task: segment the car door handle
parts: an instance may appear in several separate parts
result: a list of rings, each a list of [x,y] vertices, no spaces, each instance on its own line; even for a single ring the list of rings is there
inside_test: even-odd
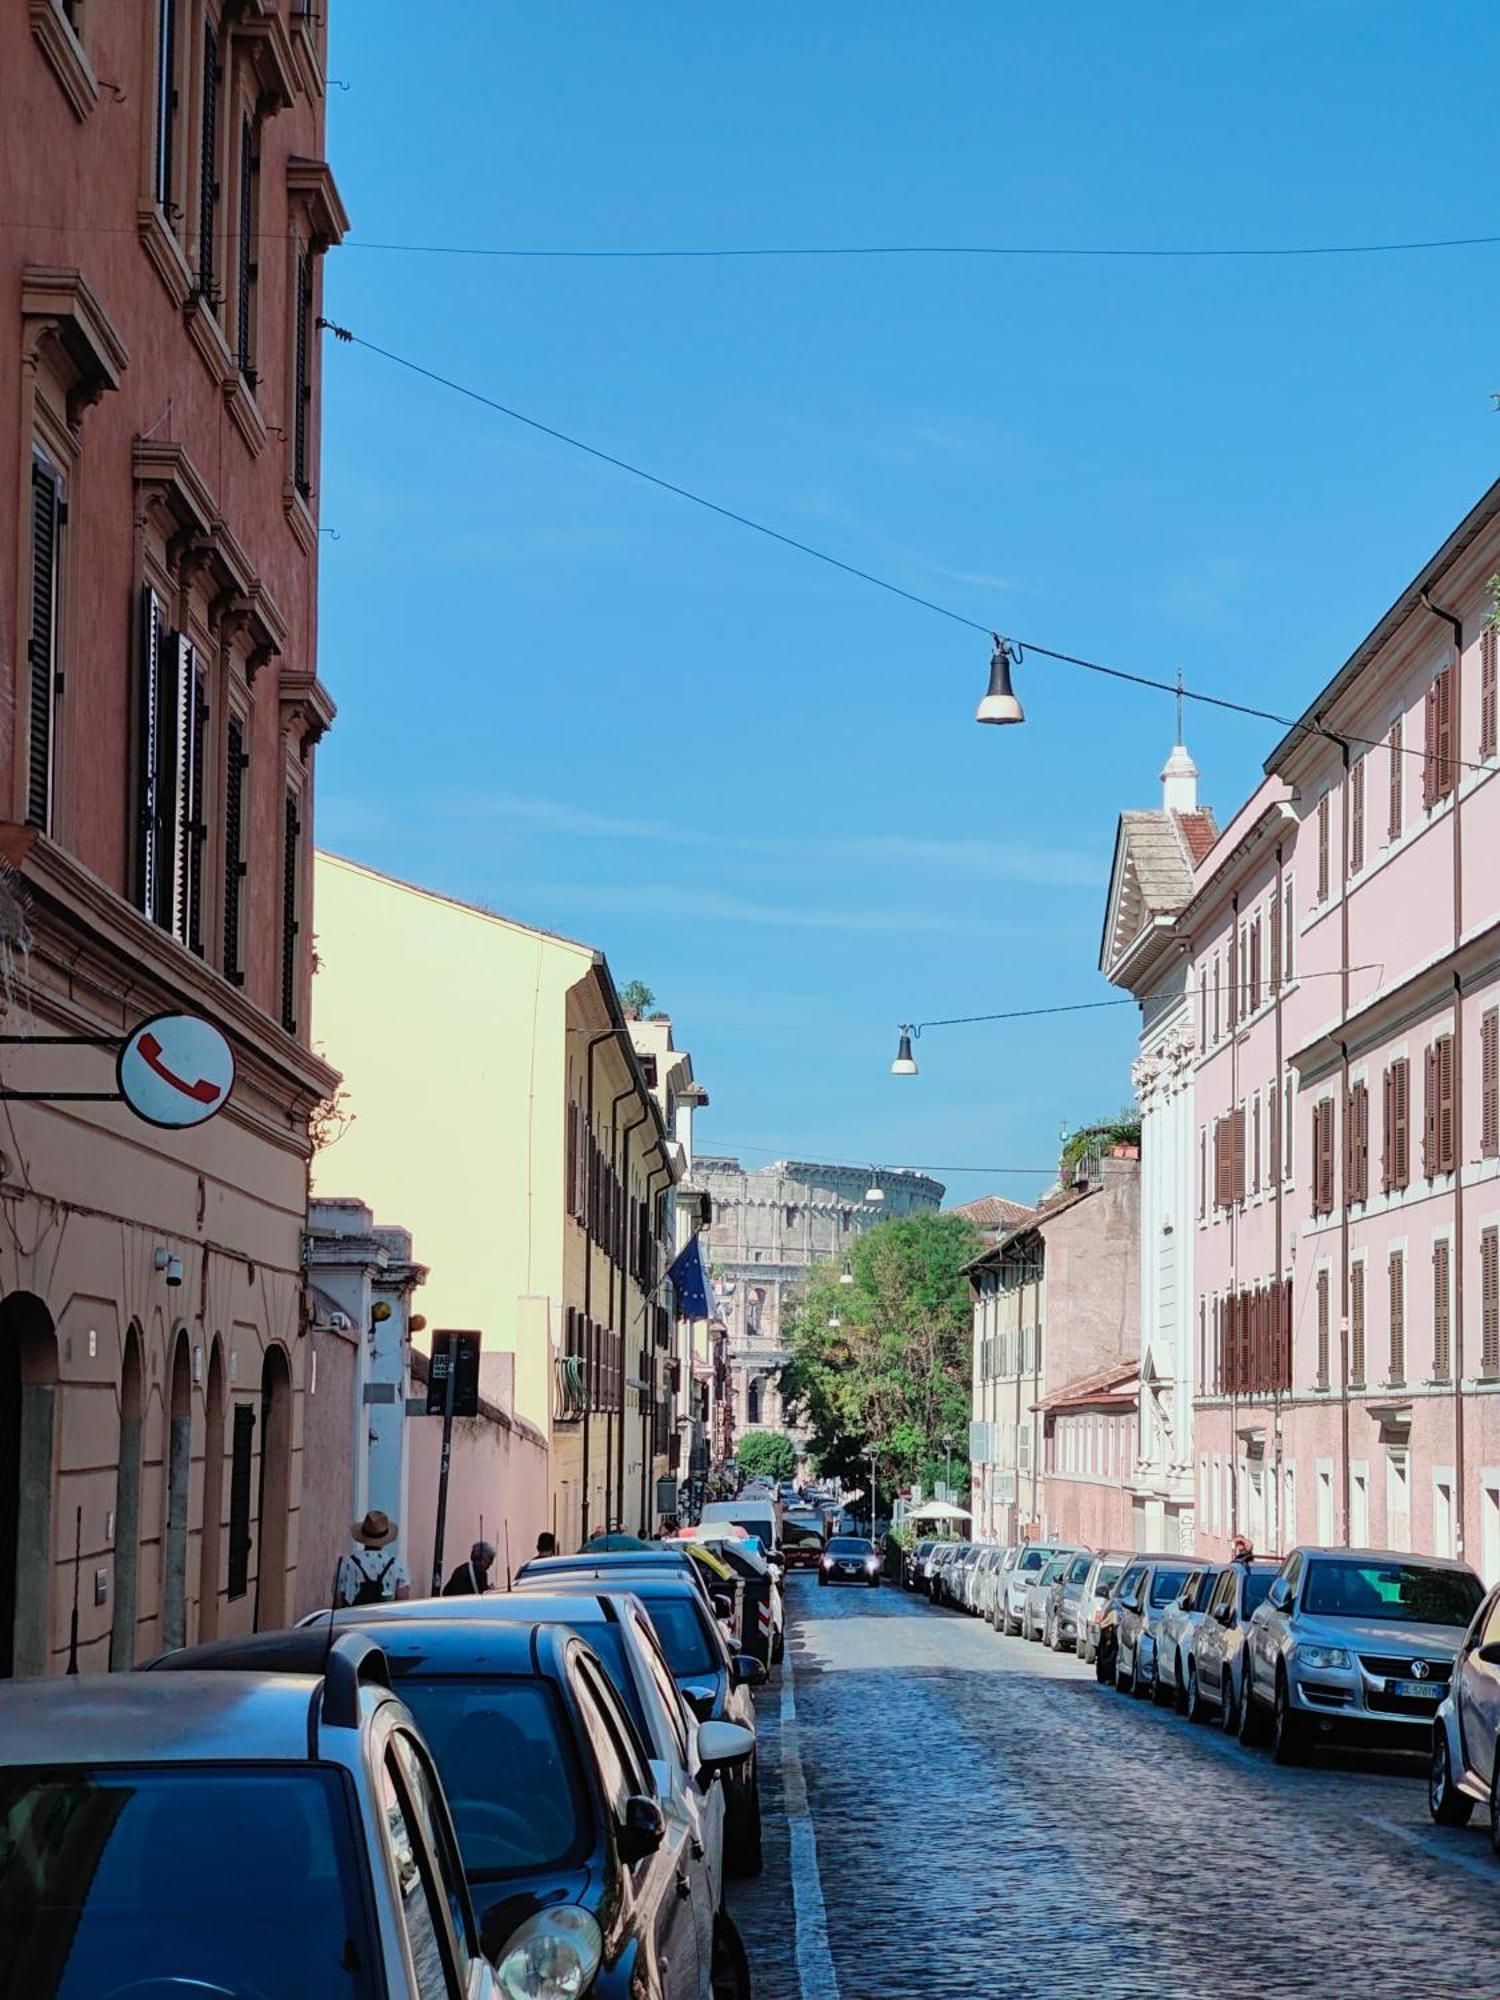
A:
[[[691,1842],[691,1852],[695,1860],[703,1860],[705,1853],[705,1848],[702,1842],[695,1836]]]
[[[682,1899],[690,1899],[692,1892],[691,1884],[685,1873],[679,1872],[677,1876],[677,1895]]]

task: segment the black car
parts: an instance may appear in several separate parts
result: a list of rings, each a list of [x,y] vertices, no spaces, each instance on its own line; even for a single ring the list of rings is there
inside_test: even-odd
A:
[[[750,1689],[766,1680],[766,1666],[750,1655],[732,1653],[695,1583],[653,1570],[620,1573],[593,1585],[600,1590],[618,1589],[640,1599],[652,1621],[676,1681],[700,1721],[727,1719],[755,1729],[755,1711]],[[761,1872],[761,1818],[757,1760],[753,1756],[744,1768],[726,1771],[725,1865],[729,1873],[744,1876]],[[517,1583],[517,1595],[549,1590],[548,1577],[533,1575]],[[551,1589],[577,1590],[577,1573],[558,1576]]]
[[[915,1590],[921,1587],[921,1566],[936,1544],[936,1538],[927,1538],[907,1547],[902,1553],[901,1580],[904,1589]]]
[[[880,1557],[873,1542],[868,1537],[836,1536],[829,1540],[819,1566],[819,1586],[837,1583],[854,1583],[877,1588],[880,1581]]]
[[[680,1821],[662,1811],[645,1748],[601,1661],[567,1626],[433,1619],[380,1624],[367,1662],[373,1678],[385,1677],[419,1724],[450,1805],[485,1955],[498,1967],[502,1989],[519,1991],[541,1931],[555,1970],[569,1966],[574,1991],[602,2000],[702,2000],[713,1991],[714,1967],[702,1962],[714,1927],[708,1882]],[[179,1650],[152,1663],[156,1669],[314,1671],[328,1644],[327,1628],[303,1627]]]
[[[691,1581],[717,1617],[731,1617],[734,1606],[733,1585],[711,1573],[705,1563],[689,1553],[686,1545],[678,1542],[675,1546],[637,1550],[584,1550],[575,1555],[535,1558],[524,1564],[516,1574],[513,1584],[571,1590],[588,1588],[618,1574],[659,1574]]]

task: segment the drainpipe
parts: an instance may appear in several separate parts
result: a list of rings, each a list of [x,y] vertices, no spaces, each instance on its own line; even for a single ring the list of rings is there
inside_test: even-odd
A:
[[[1284,1289],[1284,1172],[1288,1141],[1286,1080],[1284,1072],[1284,990],[1287,982],[1285,906],[1284,848],[1279,841],[1275,849],[1276,891],[1272,920],[1281,930],[1274,948],[1279,970],[1274,999],[1275,1114],[1271,1124],[1277,1139],[1276,1155],[1272,1162],[1275,1293],[1273,1324],[1278,1326]],[[1282,1391],[1278,1368],[1273,1393],[1273,1460],[1276,1502],[1274,1549],[1281,1551],[1285,1536],[1285,1509],[1282,1414]],[[1291,1313],[1287,1312],[1288,1360],[1291,1337]]]
[[[1454,1552],[1461,1561],[1465,1553],[1466,1496],[1465,1406],[1463,1396],[1464,1358],[1464,1240],[1463,1175],[1464,1153],[1463,1120],[1464,1025],[1461,975],[1456,967],[1453,974],[1454,1025],[1453,1030],[1454,1142],[1451,1335],[1454,1407]],[[1461,707],[1463,627],[1460,617],[1433,604],[1425,590],[1421,601],[1433,615],[1449,625],[1452,632],[1454,783],[1451,817],[1452,842],[1453,946],[1457,952],[1463,936],[1463,887],[1461,827]]]
[[[1238,937],[1239,897],[1237,891],[1231,898],[1230,948],[1226,961],[1235,970],[1228,996],[1228,1011],[1232,1026],[1230,1038],[1230,1120],[1238,1118],[1238,1088],[1241,1021],[1240,1010],[1240,991],[1248,968],[1241,964]],[[1230,1538],[1239,1534],[1239,1455],[1241,1447],[1238,1426],[1238,1365],[1241,1354],[1233,1353],[1235,1365],[1231,1370],[1229,1447],[1231,1471],[1230,1498]],[[1234,1304],[1238,1275],[1238,1242],[1240,1211],[1231,1184],[1228,1217],[1230,1252],[1230,1326],[1232,1335],[1237,1316]],[[1248,1449],[1246,1461],[1248,1476]]]
[[[649,1398],[644,1390],[640,1391],[642,1426],[641,1518],[643,1533],[648,1524],[647,1515],[651,1457],[648,1432],[654,1417],[656,1361],[651,1353],[649,1371],[642,1369],[642,1380],[649,1373],[652,1387]],[[625,1458],[623,1391],[618,1476],[618,1511],[622,1520],[626,1465]],[[660,1174],[670,1182],[670,1168],[664,1161],[647,1176],[645,1196],[648,1219],[654,1220],[652,1184]],[[647,1312],[663,1280],[659,1278],[655,1286],[643,1288],[639,1336],[645,1342]],[[656,1231],[652,1227],[652,1240],[656,1241]],[[655,1145],[660,1152],[660,1140]]]
[[[1340,1098],[1338,1128],[1343,1140],[1343,1159],[1334,1163],[1340,1175],[1339,1235],[1340,1257],[1340,1509],[1341,1543],[1349,1546],[1351,1493],[1349,1353],[1350,1287],[1350,1230],[1348,1113],[1350,1100],[1348,1042],[1342,1035],[1339,1042],[1340,1066]],[[1350,844],[1350,749],[1347,740],[1339,738],[1342,766],[1340,813],[1340,1027],[1349,1019],[1351,954],[1349,906]]]
[[[587,1347],[590,1337],[588,1327],[591,1317],[594,1244],[590,1228],[591,1218],[586,1214],[584,1221],[585,1237],[585,1265],[583,1310],[585,1318],[585,1410],[583,1416],[580,1543],[586,1543],[589,1535],[591,1514],[589,1474],[590,1469],[592,1416]],[[586,1046],[586,1129],[591,1142],[593,1134],[594,1096],[594,1058],[599,1045],[626,1032],[620,1028],[610,1028],[592,1035]]]

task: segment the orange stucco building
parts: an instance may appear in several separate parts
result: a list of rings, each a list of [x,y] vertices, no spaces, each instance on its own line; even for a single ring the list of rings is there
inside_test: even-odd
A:
[[[5,726],[0,746],[0,1130],[0,1676],[66,1666],[76,1591],[80,1669],[121,1667],[168,1642],[278,1622],[293,1602],[307,1378],[302,1248],[312,1114],[334,1077],[309,1050],[313,749],[333,714],[315,667],[321,259],[345,221],[323,153],[325,6],[294,0],[24,0],[0,13],[0,660]],[[207,1017],[232,1043],[238,1080],[223,1114],[187,1133],[157,1130],[109,1099],[67,1096],[113,1090],[111,1042],[144,1017],[176,1009]]]

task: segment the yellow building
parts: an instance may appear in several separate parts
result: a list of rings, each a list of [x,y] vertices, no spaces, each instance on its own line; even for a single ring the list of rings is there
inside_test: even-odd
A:
[[[480,1332],[482,1391],[540,1427],[549,1438],[550,1520],[565,1551],[602,1525],[652,1526],[652,1434],[669,1388],[671,1322],[659,1301],[667,1263],[668,1191],[676,1176],[674,1149],[632,1043],[607,964],[601,952],[321,853],[316,858],[317,956],[313,1024],[318,1047],[336,1050],[344,1081],[341,1128],[315,1159],[314,1188],[321,1195],[356,1191],[379,1213],[400,1213],[430,1269],[422,1304],[430,1326]],[[495,1495],[494,1520],[506,1516],[509,1496]]]

